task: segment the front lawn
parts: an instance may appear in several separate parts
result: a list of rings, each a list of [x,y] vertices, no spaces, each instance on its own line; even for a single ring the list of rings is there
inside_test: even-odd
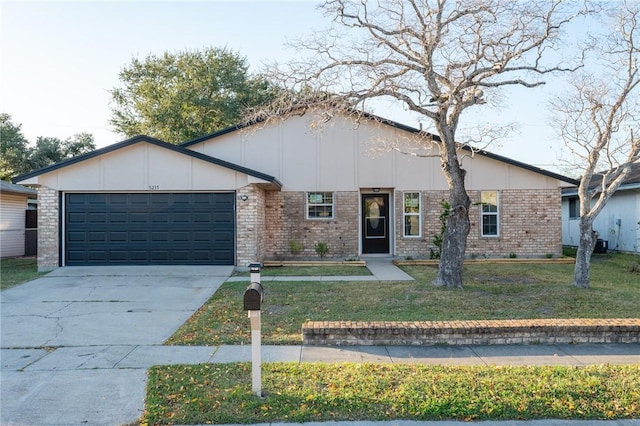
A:
[[[3,290],[34,279],[44,275],[46,273],[39,273],[37,270],[37,259],[34,257],[21,257],[17,258],[6,258],[0,260],[0,289]]]
[[[417,280],[412,282],[266,282],[262,318],[262,338],[264,344],[301,344],[301,325],[308,320],[404,321],[551,318],[637,318],[640,304],[640,274],[637,267],[639,256],[616,254],[593,257],[592,281],[590,289],[578,289],[571,285],[573,269],[572,264],[504,264],[474,263],[466,265],[464,273],[465,286],[461,291],[438,288],[431,285],[437,269],[427,266],[407,266],[402,268]],[[243,283],[226,283],[168,340],[166,344],[187,345],[250,344],[249,320],[242,306],[242,297],[248,281]]]
[[[153,367],[149,373],[146,413],[142,419],[142,424],[177,424],[290,422],[409,419],[414,420],[524,420],[548,418],[557,419],[626,419],[640,417],[640,365],[619,366],[557,367],[458,367],[381,364],[362,364],[276,363],[263,365],[263,388],[267,398],[261,399],[251,393],[251,366],[247,363],[234,364],[211,364]]]

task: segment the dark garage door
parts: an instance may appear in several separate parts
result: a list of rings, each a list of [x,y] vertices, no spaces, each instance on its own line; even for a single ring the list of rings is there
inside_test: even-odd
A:
[[[65,255],[66,265],[104,265],[189,264],[234,265],[234,240],[235,230],[234,207],[235,193],[65,193]]]

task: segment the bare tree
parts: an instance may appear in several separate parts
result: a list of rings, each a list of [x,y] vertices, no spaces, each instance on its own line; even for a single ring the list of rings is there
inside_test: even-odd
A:
[[[640,160],[640,63],[640,2],[631,0],[627,2],[616,2],[611,11],[603,16],[608,17],[607,34],[593,37],[590,44],[595,55],[594,62],[589,64],[590,73],[583,72],[570,82],[571,90],[568,94],[557,97],[552,103],[555,124],[570,155],[570,164],[583,172],[577,190],[580,204],[579,243],[576,259],[573,285],[587,289],[590,281],[590,261],[597,239],[592,226],[595,219],[626,177],[633,162]],[[599,174],[596,170],[605,170]]]
[[[577,3],[564,0],[521,1],[505,0],[393,0],[377,1],[355,0],[327,0],[321,7],[334,19],[331,29],[315,33],[313,37],[292,44],[300,50],[301,58],[282,67],[271,77],[296,93],[295,102],[299,105],[316,105],[334,108],[349,106],[363,111],[372,99],[392,100],[420,116],[429,118],[438,137],[430,137],[425,131],[421,140],[438,148],[443,173],[448,184],[450,211],[445,232],[438,274],[434,282],[437,286],[462,287],[462,267],[470,225],[469,212],[471,201],[465,189],[465,172],[460,161],[461,144],[456,142],[456,132],[464,111],[477,105],[494,102],[500,88],[511,86],[535,87],[544,84],[543,78],[550,73],[576,70],[581,61],[567,61],[559,57],[557,49],[564,28],[577,16],[583,13]],[[298,97],[301,89],[314,95],[310,98]],[[311,56],[302,56],[303,52],[310,52]],[[278,113],[288,110],[279,108]]]

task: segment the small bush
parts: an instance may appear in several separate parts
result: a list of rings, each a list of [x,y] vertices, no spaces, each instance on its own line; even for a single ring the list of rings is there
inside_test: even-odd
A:
[[[430,249],[430,259],[440,259],[442,246],[446,229],[446,225],[448,218],[450,214],[450,204],[446,201],[442,200],[441,205],[443,210],[440,215],[439,218],[441,225],[440,233],[433,236],[433,240],[432,241],[436,249]]]
[[[300,243],[294,240],[291,240],[289,243],[289,248],[290,252],[292,255],[296,255],[300,253],[302,251],[303,247],[304,246]]]
[[[550,259],[554,257],[553,253],[546,253],[545,256],[546,258]]]
[[[636,262],[632,262],[629,266],[628,271],[632,273],[639,273],[640,275],[640,262],[634,261]]]
[[[319,255],[321,259],[323,259],[329,251],[328,244],[325,242],[317,242],[315,246],[315,250],[318,255]]]
[[[517,258],[517,254],[514,252],[510,252],[509,254],[509,258]]]

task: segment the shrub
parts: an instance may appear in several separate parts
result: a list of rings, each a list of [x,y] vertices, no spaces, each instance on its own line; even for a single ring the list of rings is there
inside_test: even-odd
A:
[[[441,249],[443,241],[445,230],[446,232],[446,226],[447,220],[450,214],[450,204],[446,201],[442,201],[441,204],[443,210],[439,217],[441,225],[440,233],[433,236],[433,240],[432,241],[436,249],[430,249],[430,259],[439,259],[441,255]]]
[[[303,245],[300,243],[294,240],[290,240],[292,241],[289,241],[289,248],[290,252],[292,255],[296,255],[300,253],[303,248]]]
[[[328,244],[325,242],[317,242],[315,246],[315,250],[318,255],[319,255],[321,259],[323,259],[329,251]]]

